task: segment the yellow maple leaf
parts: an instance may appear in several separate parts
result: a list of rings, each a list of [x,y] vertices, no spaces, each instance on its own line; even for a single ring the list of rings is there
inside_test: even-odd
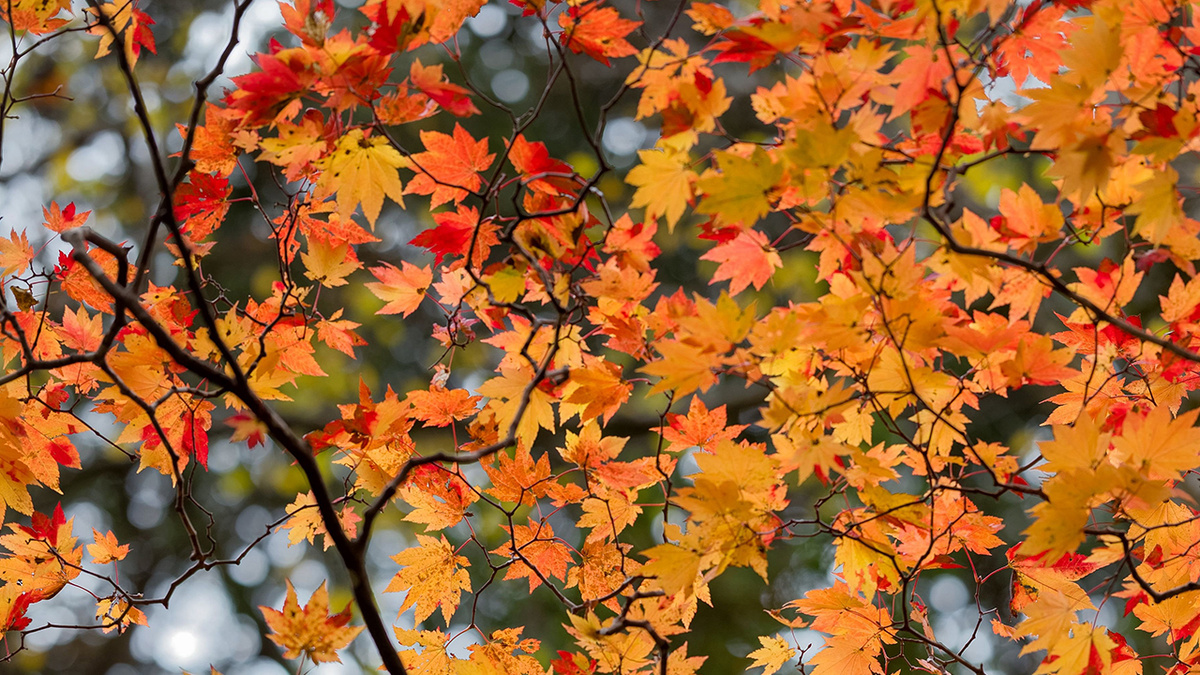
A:
[[[313,196],[320,200],[337,193],[337,214],[344,219],[349,218],[355,207],[361,204],[364,215],[373,228],[382,208],[384,197],[389,197],[403,208],[403,187],[397,170],[409,167],[409,162],[381,136],[366,139],[361,129],[353,129],[340,139],[334,151],[317,164],[322,171]]]
[[[711,214],[718,224],[742,224],[749,226],[768,213],[771,207],[768,195],[783,175],[782,165],[773,163],[769,155],[761,147],[755,147],[748,157],[744,157],[733,151],[718,151],[714,153],[721,172],[708,171],[697,183],[698,191],[705,195],[696,209],[699,213]]]
[[[667,340],[654,345],[662,358],[639,368],[640,372],[661,377],[651,390],[650,394],[673,390],[676,398],[684,396],[698,389],[704,393],[717,382],[717,376],[713,373],[713,369],[722,365],[723,356],[682,341]]]
[[[108,633],[115,629],[122,634],[130,625],[135,624],[144,626],[148,625],[145,614],[138,608],[130,605],[129,601],[123,597],[118,598],[110,597],[97,600],[96,619],[101,622],[102,632]]]
[[[780,637],[758,637],[762,647],[749,653],[746,657],[754,659],[751,668],[760,667],[764,669],[761,675],[771,675],[779,670],[786,663],[795,656],[797,650]]]
[[[24,230],[17,232],[11,232],[8,239],[0,237],[0,276],[5,276],[14,273],[23,273],[36,256]]]
[[[295,658],[305,653],[314,663],[331,662],[341,662],[336,651],[345,647],[363,630],[363,626],[348,626],[351,616],[349,602],[340,614],[329,615],[328,596],[325,582],[314,592],[305,606],[300,608],[295,590],[288,579],[285,601],[281,610],[263,606],[259,608],[272,632],[268,637],[286,650],[284,658]]]
[[[640,573],[644,577],[654,578],[657,586],[669,596],[682,592],[690,596],[695,593],[696,586],[703,582],[700,573],[702,559],[701,555],[675,544],[665,543],[646,550],[641,553],[650,560],[642,566]]]
[[[440,539],[417,534],[418,546],[412,547],[392,556],[392,560],[404,568],[392,578],[385,592],[408,590],[399,613],[415,606],[415,622],[420,623],[440,607],[443,617],[448,625],[460,602],[461,590],[470,591],[470,579],[465,567],[470,566],[466,557],[455,555],[455,551],[443,535]]]
[[[466,663],[448,653],[449,635],[440,631],[411,630],[394,627],[394,631],[400,644],[406,648],[400,650],[403,655],[403,662],[408,672],[417,675],[448,675],[460,672],[459,668]],[[420,647],[419,653],[415,648]]]
[[[509,427],[516,421],[516,438],[526,448],[530,447],[540,428],[553,432],[555,427],[555,417],[550,395],[538,387],[531,389],[526,406],[522,409],[524,391],[532,380],[533,372],[526,364],[513,367],[501,366],[501,375],[488,380],[478,387],[478,393],[490,398],[486,408],[494,409],[497,424],[502,433],[506,433]]]
[[[349,243],[314,234],[309,236],[306,251],[299,255],[305,267],[305,276],[326,287],[334,287],[348,284],[345,277],[362,266]]]
[[[1200,410],[1193,410],[1173,417],[1168,406],[1157,406],[1146,417],[1132,416],[1126,421],[1121,435],[1113,439],[1113,451],[1110,459],[1114,464],[1125,463],[1133,467],[1150,480],[1176,480],[1196,465],[1196,449],[1200,444],[1200,429],[1195,426]]]
[[[689,168],[690,158],[686,150],[675,149],[670,142],[661,142],[655,149],[639,151],[638,156],[641,163],[628,172],[626,182],[636,187],[631,204],[635,208],[642,207],[646,209],[645,217],[648,222],[664,216],[670,232],[674,227],[680,219],[693,193],[692,186],[698,176]]]
[[[1178,173],[1168,165],[1166,168],[1155,172],[1146,180],[1135,185],[1142,195],[1125,208],[1125,213],[1137,215],[1134,225],[1134,233],[1155,244],[1163,244],[1170,234],[1185,218],[1182,206],[1182,199],[1177,189]]]
[[[316,503],[311,491],[300,495],[285,509],[290,518],[282,527],[288,531],[289,546],[297,544],[303,540],[307,540],[312,545],[316,536],[325,532]]]

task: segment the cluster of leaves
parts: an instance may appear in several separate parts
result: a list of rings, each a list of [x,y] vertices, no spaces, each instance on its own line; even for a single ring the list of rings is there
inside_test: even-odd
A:
[[[324,585],[303,608],[290,584],[283,609],[262,611],[285,657],[330,661],[365,628],[388,672],[468,673],[696,673],[705,660],[687,635],[717,576],[742,566],[770,581],[769,549],[812,540],[831,545],[833,581],[771,611],[781,628],[748,656],[767,675],[794,661],[818,674],[985,669],[965,651],[974,640],[1013,640],[1040,657],[1039,674],[1187,672],[1200,666],[1200,520],[1192,504],[1200,438],[1187,398],[1200,384],[1199,222],[1186,215],[1184,181],[1200,131],[1200,36],[1194,4],[1163,0],[764,2],[743,17],[721,4],[680,2],[655,26],[638,5],[524,0],[522,21],[543,27],[550,65],[543,96],[517,115],[434,62],[485,0],[370,0],[353,13],[325,0],[281,4],[289,42],[274,42],[217,102],[205,95],[233,49],[248,0],[236,2],[231,40],[198,94],[176,160],[166,157],[141,95],[135,64],[155,47],[150,20],[133,1],[96,7],[72,20],[68,1],[12,0],[4,11],[18,58],[85,25],[124,77],[153,159],[161,201],[133,250],[88,229],[89,211],[50,203],[42,227],[71,246],[46,270],[23,228],[0,240],[0,268],[17,306],[0,311],[0,507],[11,533],[0,537],[0,629],[27,633],[29,609],[88,575],[110,590],[96,595],[98,629],[142,624],[151,599],[97,570],[129,552],[111,533],[95,532],[88,565],[62,509],[39,514],[28,488],[58,489],[60,466],[86,471],[74,444],[106,417],[110,446],[176,486],[175,513],[191,542],[193,566],[177,580],[242,557],[220,558],[211,528],[193,522],[212,433],[288,453],[309,485],[275,524],[296,544],[322,536],[344,566],[363,626],[351,626],[351,609],[331,615]],[[427,388],[361,392],[334,420],[303,436],[277,412],[301,380],[325,375],[321,355],[364,346],[338,294],[359,283],[384,303],[377,313],[424,318],[444,353]],[[248,201],[271,230],[279,271],[268,295],[233,299],[203,268],[207,258],[239,255],[221,246],[233,201]],[[481,626],[474,608],[489,586],[508,580],[557,598],[574,647],[549,660],[521,626]],[[662,132],[629,173],[631,212],[605,200],[599,181],[613,170],[600,141],[611,110],[626,97]],[[363,557],[385,509],[419,528],[383,592],[402,592],[416,627],[386,626]],[[969,570],[979,615],[965,646],[938,635],[921,579],[953,567]],[[1050,403],[1046,439],[1030,451],[973,421],[1030,386]],[[659,262],[684,233],[699,233],[717,294],[689,294],[660,280]],[[432,223],[410,242],[430,255],[372,265],[361,260],[407,197]],[[598,167],[586,176],[526,132],[540,115],[557,115],[584,130]],[[1034,161],[1047,179],[971,199],[972,178],[1001,164]],[[625,81],[598,113],[580,104],[581,66],[621,69]],[[729,381],[760,391],[752,426],[734,423],[712,394]],[[659,410],[645,445],[608,430],[647,397]],[[275,206],[233,178],[252,164],[274,176],[285,202]],[[808,300],[776,278],[813,262],[822,293]],[[760,132],[738,139],[721,122],[734,105],[751,106]],[[1119,597],[1133,618],[1120,632],[1098,622],[1097,607]],[[150,262],[165,249],[179,268],[177,285],[152,284]],[[471,131],[482,108],[512,121],[504,138]],[[766,78],[748,100],[735,100],[725,72]],[[999,518],[1006,497],[1021,496],[1027,528]],[[455,355],[482,353],[489,368],[454,368]],[[991,606],[983,589],[1009,582],[1012,596]],[[825,634],[819,651],[801,645],[798,628]],[[6,88],[4,113],[26,100]]]

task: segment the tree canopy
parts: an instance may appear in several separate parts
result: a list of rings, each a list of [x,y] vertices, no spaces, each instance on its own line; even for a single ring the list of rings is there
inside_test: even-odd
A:
[[[125,644],[95,667],[195,668],[196,633],[142,634],[175,620],[190,586],[210,589],[192,605],[248,627],[203,654],[216,674],[325,671],[442,674],[930,673],[1179,674],[1200,671],[1200,406],[1200,220],[1192,218],[1200,166],[1200,5],[1169,0],[812,0],[715,3],[662,0],[368,0],[364,2],[239,0],[195,8],[142,1],[6,0],[0,10],[7,37],[0,109],[0,293],[0,627],[3,662],[22,670],[86,672],[74,655]],[[49,193],[33,216],[21,212],[22,187]]]

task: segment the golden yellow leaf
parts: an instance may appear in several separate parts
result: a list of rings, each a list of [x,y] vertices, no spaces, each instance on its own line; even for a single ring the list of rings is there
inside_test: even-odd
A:
[[[645,207],[647,222],[665,216],[669,232],[678,223],[693,193],[692,186],[698,176],[689,168],[690,158],[686,150],[678,150],[660,142],[655,149],[638,151],[638,155],[641,163],[629,171],[626,181],[636,187],[631,204],[634,208]]]
[[[776,672],[795,656],[797,650],[787,643],[787,641],[779,637],[758,637],[762,647],[749,653],[747,657],[753,659],[752,668],[761,667],[765,670],[760,675],[771,675]]]
[[[470,591],[470,579],[465,567],[470,565],[466,557],[456,555],[454,549],[443,535],[440,539],[417,534],[418,546],[409,548],[391,557],[403,569],[393,577],[384,592],[408,591],[400,610],[401,614],[410,607],[415,607],[414,621],[419,623],[440,607],[443,617],[448,625],[460,601],[461,591]]]
[[[364,215],[373,228],[381,210],[385,195],[403,207],[403,187],[397,169],[409,167],[409,163],[382,135],[367,139],[361,129],[353,129],[340,139],[334,151],[318,163],[322,171],[317,183],[314,195],[319,200],[337,193],[337,213],[343,218],[349,218],[355,207],[361,203]]]

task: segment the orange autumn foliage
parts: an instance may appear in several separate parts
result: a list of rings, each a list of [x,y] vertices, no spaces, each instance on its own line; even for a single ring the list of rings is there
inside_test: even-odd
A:
[[[886,0],[740,4],[519,0],[520,24],[542,32],[552,66],[540,101],[526,114],[492,99],[454,67],[461,27],[485,5],[477,0],[372,0],[354,12],[327,0],[282,3],[286,39],[273,43],[213,101],[201,88],[178,155],[152,157],[160,193],[151,223],[123,222],[139,250],[91,230],[107,206],[62,197],[43,207],[44,222],[0,236],[0,287],[14,298],[0,313],[0,624],[6,632],[41,631],[30,616],[62,593],[90,594],[100,631],[144,625],[154,599],[113,574],[140,545],[94,529],[87,559],[58,501],[63,472],[97,472],[115,462],[76,447],[97,437],[175,489],[174,512],[191,543],[189,575],[232,563],[201,542],[190,500],[222,439],[285,454],[303,483],[269,529],[299,546],[322,545],[344,568],[349,607],[332,615],[324,582],[302,607],[290,580],[282,608],[260,608],[282,657],[331,662],[354,640],[367,640],[387,673],[694,674],[718,648],[691,638],[727,572],[742,567],[770,586],[777,633],[760,635],[742,665],[767,675],[799,665],[814,675],[985,671],[927,596],[941,577],[973,584],[978,618],[970,640],[1031,657],[1039,675],[1200,671],[1200,430],[1194,392],[1200,388],[1200,221],[1191,218],[1200,135],[1200,6],[1173,0]],[[137,76],[156,57],[152,18],[137,1],[72,14],[71,3],[13,0],[0,14],[11,34],[86,40],[140,97]],[[438,356],[430,377],[367,386],[305,434],[282,413],[306,384],[360,355],[382,321],[403,321],[405,339]],[[253,205],[271,227],[272,283],[235,298],[204,265],[235,250],[242,201]],[[554,599],[568,644],[554,656],[522,625],[488,625],[477,604],[495,583]],[[606,151],[604,128],[619,103],[657,132],[625,169]],[[792,546],[831,547],[823,577],[780,570],[773,553]],[[373,578],[366,557],[380,527],[402,528],[388,575]],[[591,154],[563,153],[530,122],[541,114],[570,125]],[[595,112],[578,101],[588,72],[615,72],[612,103]],[[997,431],[1016,398],[1044,403],[1024,437]],[[276,203],[239,180],[251,167],[282,188]],[[151,282],[152,251],[172,259],[178,274],[165,286]],[[399,618],[379,613],[379,584],[402,596]],[[1099,611],[1119,599],[1129,619],[1103,626]],[[375,246],[401,229],[402,207],[411,249]],[[130,121],[156,140],[156,123],[139,103]],[[823,646],[810,649],[799,628],[823,635]]]

